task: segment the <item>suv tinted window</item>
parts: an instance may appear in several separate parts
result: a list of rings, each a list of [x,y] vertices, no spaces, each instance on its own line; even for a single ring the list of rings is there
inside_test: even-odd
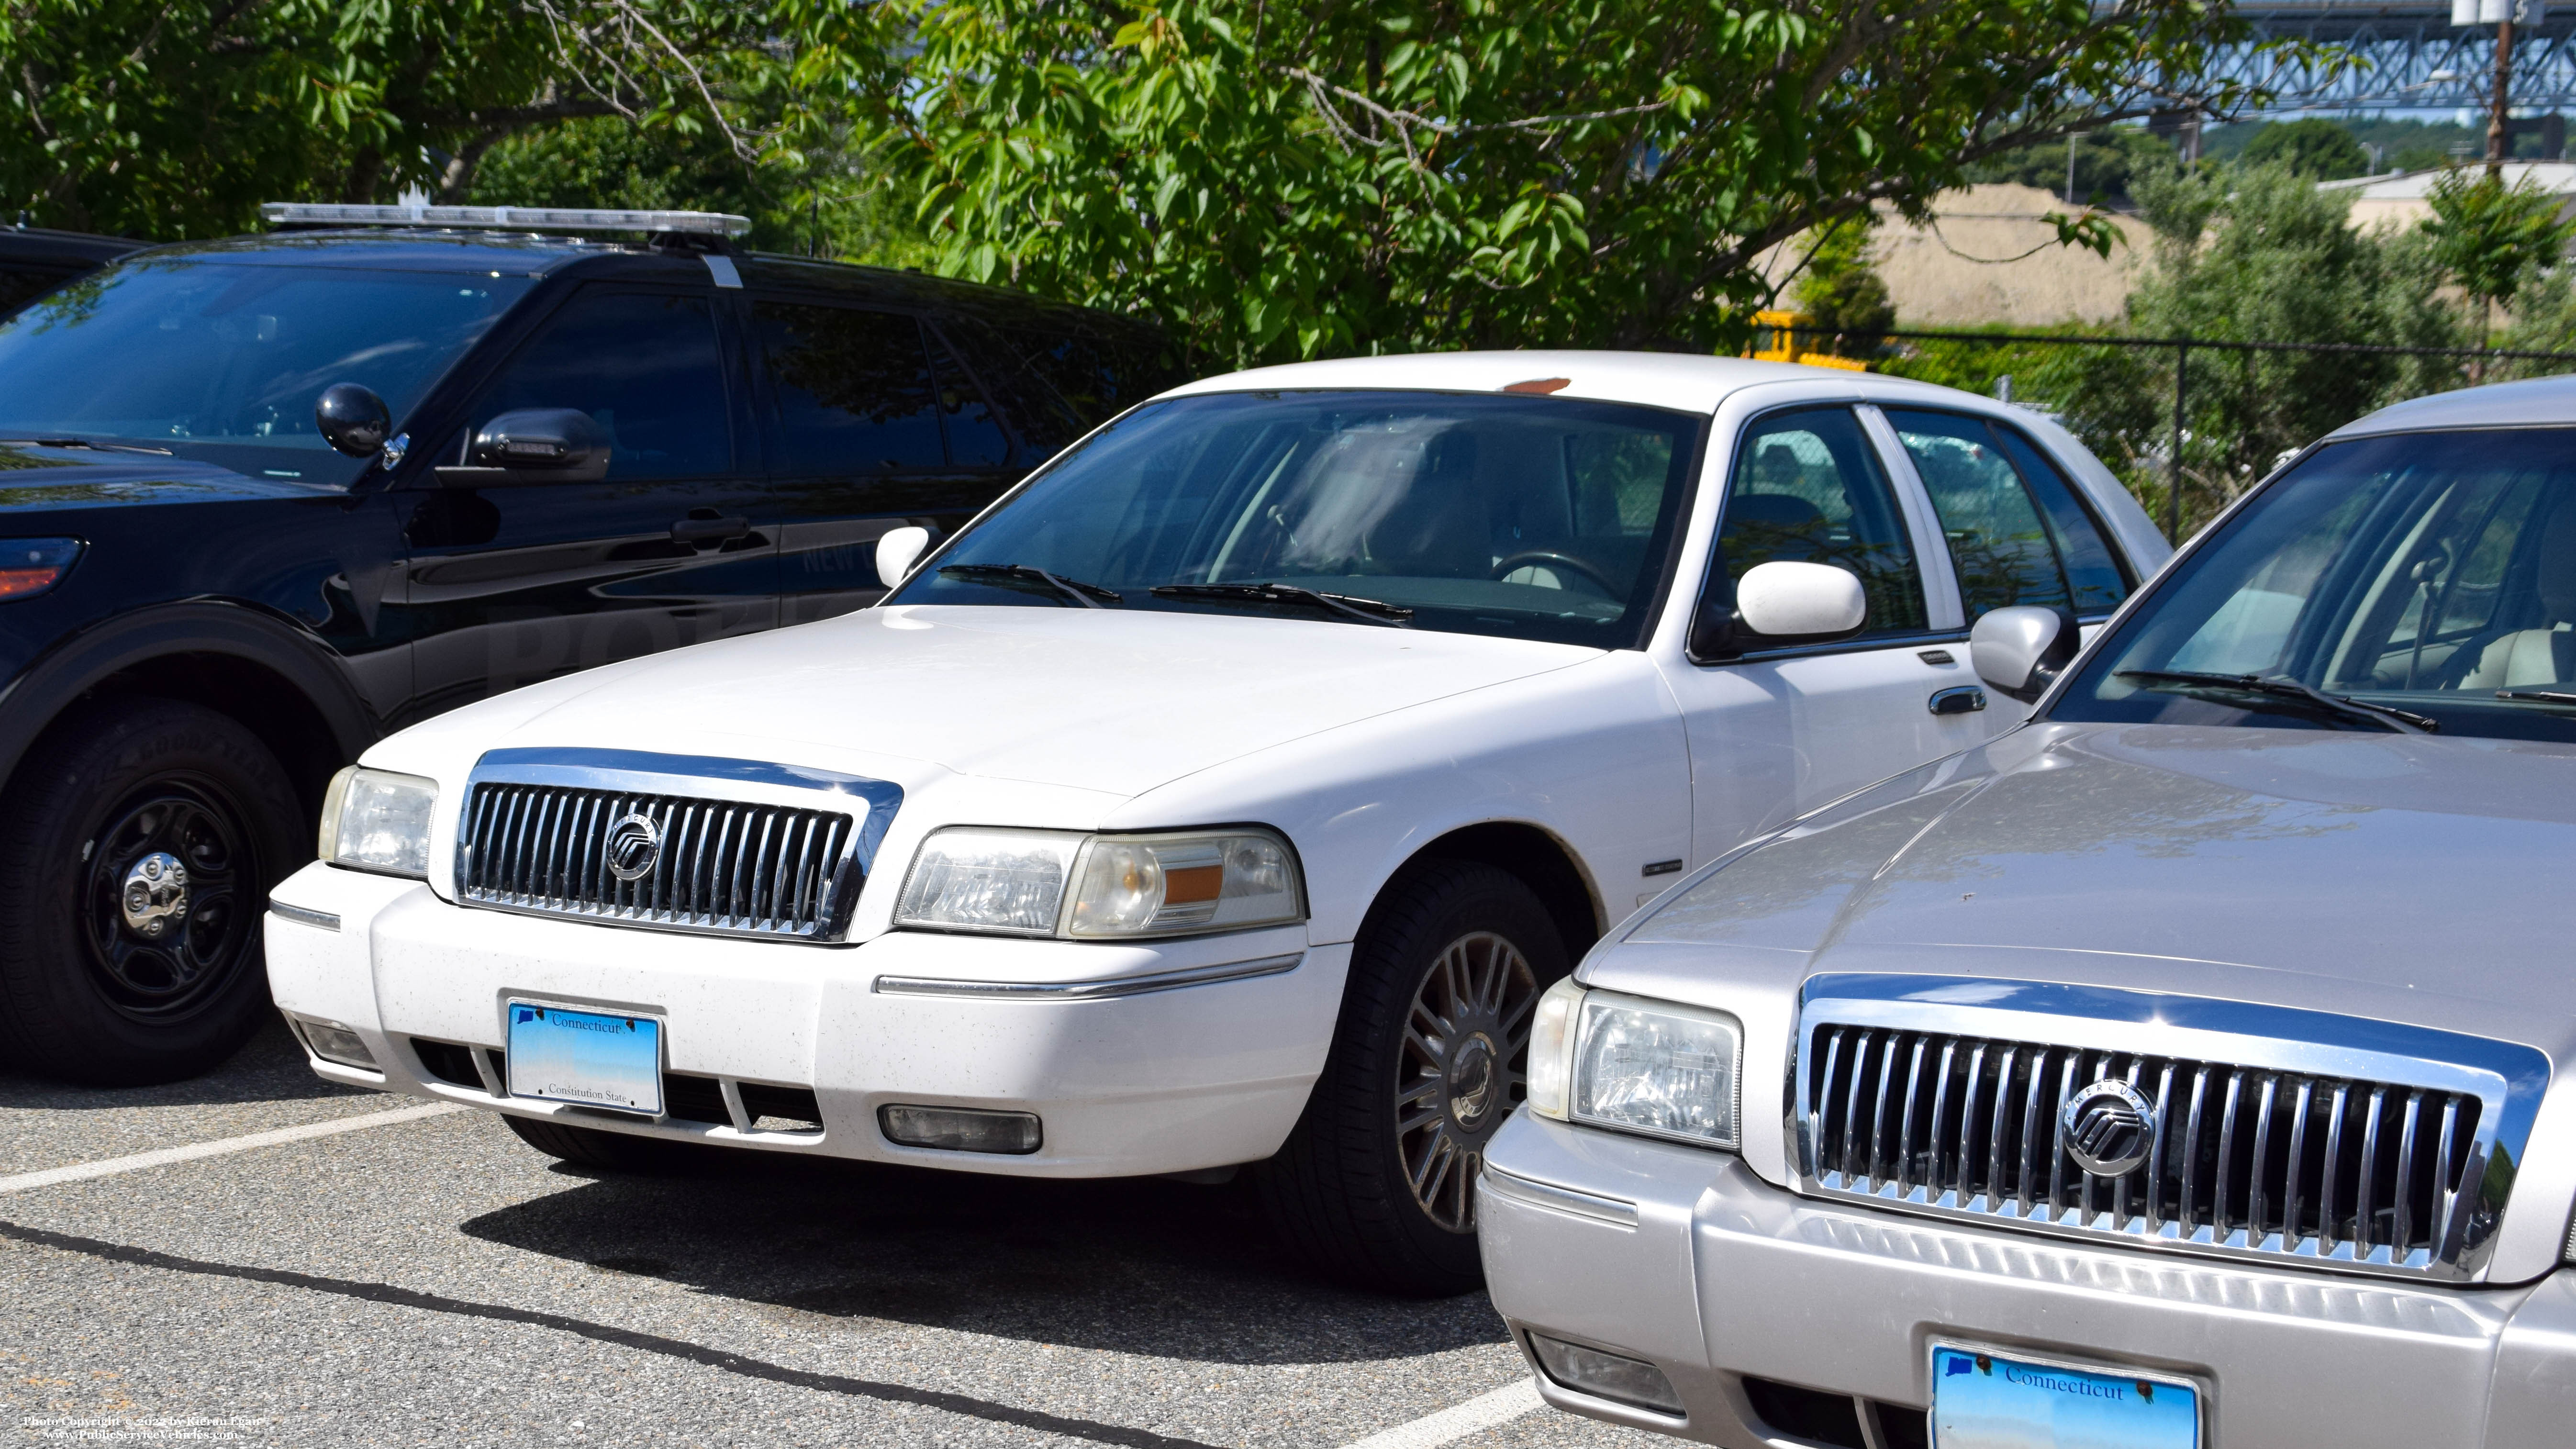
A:
[[[931,339],[938,381],[938,396],[947,439],[949,464],[962,468],[998,468],[1008,461],[1009,441],[991,407],[955,355],[935,334]]]
[[[1815,562],[1843,567],[1862,579],[1868,602],[1867,634],[1918,631],[1926,627],[1922,584],[1901,514],[1876,456],[1848,408],[1824,407],[1772,414],[1756,420],[1747,431],[1737,457],[1718,546],[1729,585],[1757,564],[1777,560]]]
[[[729,471],[731,459],[724,373],[707,299],[695,296],[593,290],[578,294],[544,324],[538,335],[511,359],[470,412],[476,429],[501,413],[527,408],[571,408],[588,414],[610,442],[609,478],[618,481],[714,475]]]
[[[830,306],[761,302],[755,308],[763,356],[777,417],[778,444],[772,468],[789,475],[937,469],[946,464],[934,383],[918,323],[911,316]]]
[[[1978,417],[1891,408],[1887,412],[1929,492],[1951,551],[1968,619],[2009,604],[2067,608],[2088,616],[2105,613],[2125,596],[2126,584],[2112,555],[2065,480],[2024,437]]]

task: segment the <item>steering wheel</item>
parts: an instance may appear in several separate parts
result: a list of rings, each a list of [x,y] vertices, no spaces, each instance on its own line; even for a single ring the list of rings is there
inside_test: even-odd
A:
[[[1495,565],[1488,578],[1499,581],[1520,568],[1531,564],[1541,564],[1573,570],[1587,577],[1599,587],[1604,596],[1615,599],[1619,596],[1619,589],[1594,565],[1559,551],[1535,548],[1512,554]]]

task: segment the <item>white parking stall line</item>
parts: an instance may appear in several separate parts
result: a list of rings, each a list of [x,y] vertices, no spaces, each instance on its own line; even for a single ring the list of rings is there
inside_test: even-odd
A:
[[[365,1114],[4,1177],[0,1177],[0,1195],[24,1191],[350,1132],[393,1125],[470,1109],[461,1104],[431,1103]]]
[[[1453,1407],[1395,1427],[1347,1445],[1344,1449],[1434,1449],[1528,1414],[1544,1406],[1533,1379],[1525,1378]]]

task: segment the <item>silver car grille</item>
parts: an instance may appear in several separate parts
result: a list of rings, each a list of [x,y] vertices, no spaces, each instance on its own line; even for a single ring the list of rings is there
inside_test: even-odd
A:
[[[512,751],[487,755],[474,774],[459,831],[455,881],[462,902],[508,910],[676,930],[795,940],[829,939],[843,931],[875,840],[900,793],[881,783],[737,762],[616,752]],[[616,835],[622,824],[649,821],[656,845],[649,870],[633,873],[634,859],[618,859]],[[865,792],[831,788],[836,780],[876,788]]]
[[[2496,1174],[2490,1173],[2508,1073],[2382,1051],[2355,1052],[2298,1039],[2242,1039],[2239,1053],[2156,1051],[2158,1028],[2192,1016],[2171,997],[2153,997],[2155,1018],[2118,1029],[2097,1016],[2066,1022],[2072,1033],[2028,1031],[2040,1022],[1991,1021],[2017,1013],[1889,1001],[1819,1001],[1812,983],[1793,1084],[1802,1185],[1807,1191],[2014,1227],[2312,1264],[2455,1278],[2471,1276],[2504,1205]],[[2061,1115],[2069,1099],[2105,1079],[2125,1082],[2155,1108],[2144,1161],[2117,1176],[2088,1173],[2072,1153]],[[2111,999],[2142,994],[2024,986],[2027,994]],[[2304,1012],[2265,1012],[2270,1026],[2289,1018],[2348,1021]],[[2423,1032],[2436,1049],[2472,1039]],[[2021,1025],[2021,1032],[1943,1028]],[[2201,1046],[2213,1032],[2181,1030]],[[2406,1030],[2370,1023],[2380,1038]],[[2379,1066],[2380,1072],[2315,1069]]]

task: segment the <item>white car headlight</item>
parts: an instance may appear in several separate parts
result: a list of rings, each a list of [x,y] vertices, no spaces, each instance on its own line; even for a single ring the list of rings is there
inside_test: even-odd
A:
[[[317,845],[320,858],[338,866],[422,879],[427,873],[430,823],[438,800],[438,786],[428,779],[350,765],[337,773],[326,792]]]
[[[1594,991],[1559,995],[1568,982],[1541,998],[1540,1022],[1534,1023],[1529,1101],[1543,1115],[1734,1150],[1740,1146],[1739,1060],[1742,1028],[1726,1013]],[[1555,1044],[1545,1042],[1550,1001],[1560,1002]],[[1558,1111],[1549,1111],[1542,1104],[1543,1085],[1557,1093]],[[1555,1055],[1542,1057],[1542,1046],[1555,1045]]]
[[[923,842],[895,911],[896,925],[1089,939],[1137,938],[1235,929],[1293,922],[1304,916],[1302,885],[1293,855],[1282,839],[1264,831],[1241,829],[1126,836],[1090,836],[1061,832],[964,827],[939,830]]]

